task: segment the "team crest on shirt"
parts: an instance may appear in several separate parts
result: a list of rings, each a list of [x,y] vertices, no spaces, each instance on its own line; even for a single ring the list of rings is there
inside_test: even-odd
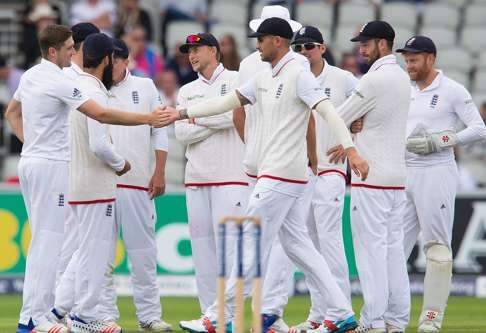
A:
[[[138,91],[132,91],[132,99],[134,104],[139,104],[139,96]]]
[[[283,89],[283,83],[281,83],[278,87],[275,98],[278,99],[281,97]]]
[[[82,98],[82,95],[80,90],[76,88],[74,88],[72,96],[74,98]]]
[[[63,207],[65,204],[65,197],[63,193],[60,193],[58,199],[58,205],[59,207]]]
[[[439,97],[440,96],[436,94],[435,93],[432,97],[430,104],[430,108],[435,108],[436,104],[437,105]]]
[[[331,96],[331,89],[330,87],[326,87],[324,90],[324,92],[326,95],[326,96],[330,98]]]
[[[225,83],[224,82],[221,86],[220,95],[222,96],[226,94],[227,92],[227,84]]]
[[[113,206],[112,204],[108,204],[107,207],[105,216],[106,215],[107,217],[111,217],[113,212]]]

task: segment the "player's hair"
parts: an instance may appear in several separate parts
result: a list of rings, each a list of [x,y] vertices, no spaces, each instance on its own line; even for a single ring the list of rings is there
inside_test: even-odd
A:
[[[72,36],[72,31],[67,27],[62,25],[52,24],[49,25],[39,32],[38,39],[39,44],[41,51],[42,56],[45,57],[47,56],[49,48],[52,47],[59,51],[60,49],[66,41],[68,39]]]
[[[82,44],[82,42],[77,42],[79,43],[75,43],[74,46],[73,46],[77,53],[80,49]]]
[[[100,57],[91,57],[83,53],[83,67],[88,68],[94,68],[98,67],[106,56],[107,55]]]
[[[387,45],[390,50],[393,50],[394,41],[392,40],[387,40]]]

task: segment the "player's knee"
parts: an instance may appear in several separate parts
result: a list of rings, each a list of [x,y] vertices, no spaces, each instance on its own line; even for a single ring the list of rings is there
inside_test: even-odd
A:
[[[427,246],[425,252],[427,260],[429,260],[440,263],[451,263],[453,259],[452,257],[452,253],[448,246],[438,243],[432,243]]]

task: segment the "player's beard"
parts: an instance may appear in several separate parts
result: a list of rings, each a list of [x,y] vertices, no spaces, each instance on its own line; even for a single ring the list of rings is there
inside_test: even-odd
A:
[[[111,58],[110,56],[108,65],[104,68],[102,76],[102,82],[108,91],[109,90],[110,90],[113,85],[113,63]]]

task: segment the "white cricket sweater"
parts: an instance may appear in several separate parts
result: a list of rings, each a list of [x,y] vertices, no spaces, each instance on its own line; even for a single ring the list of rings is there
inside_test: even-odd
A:
[[[149,183],[154,171],[155,165],[154,150],[168,151],[168,140],[166,127],[160,128],[153,128],[149,125],[129,126],[110,126],[110,131],[117,150],[122,155],[131,163],[131,171],[117,178],[117,187],[123,187],[144,190],[148,190]],[[138,113],[149,113],[162,103],[158,92],[152,80],[134,76],[127,71],[126,75],[123,81],[113,86],[110,91],[112,96],[109,100],[109,106],[120,110]]]
[[[321,73],[316,77],[324,92],[329,98],[333,105],[337,108],[351,95],[359,79],[354,77],[352,73],[330,65],[324,59],[325,65]],[[346,162],[334,164],[329,161],[329,156],[327,156],[327,151],[338,144],[337,141],[327,123],[315,110],[313,110],[316,127],[316,146],[318,161],[318,175],[336,172],[342,175],[346,178]]]
[[[352,178],[352,186],[382,189],[404,189],[406,181],[405,152],[405,141],[407,117],[410,103],[411,84],[408,76],[397,63],[395,56],[390,54],[377,60],[360,80],[353,94],[338,108],[338,112],[348,126],[355,120],[364,115],[363,130],[355,136],[356,147],[361,156],[368,162],[370,168],[367,180],[363,181],[353,173]]]
[[[175,133],[178,140],[187,145],[186,152],[187,163],[185,171],[185,186],[194,186],[235,185],[248,185],[247,178],[244,173],[242,164],[244,153],[244,145],[234,127],[232,109],[224,114],[195,120],[195,124],[191,124],[188,120],[179,121],[175,122]],[[234,71],[228,71],[220,64],[214,72],[210,81],[201,76],[196,80],[187,84],[180,88],[178,96],[178,107],[187,107],[198,103],[208,98],[227,94],[235,89],[238,73]]]

